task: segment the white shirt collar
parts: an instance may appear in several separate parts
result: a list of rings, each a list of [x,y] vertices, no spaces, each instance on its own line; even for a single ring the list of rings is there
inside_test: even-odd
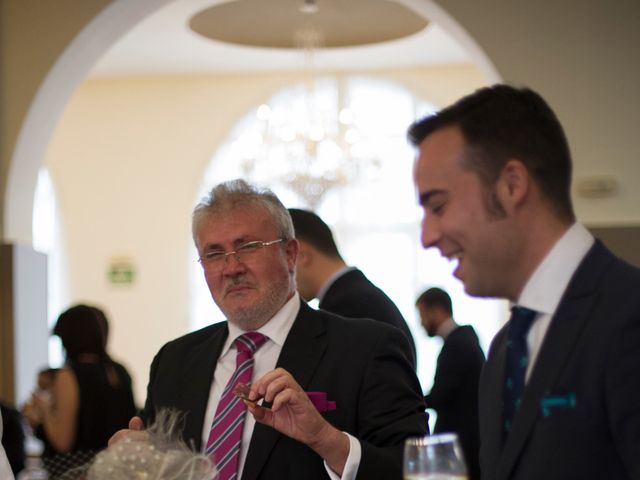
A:
[[[333,283],[340,277],[348,272],[356,269],[356,267],[350,266],[346,266],[333,273],[320,289],[317,294],[316,298],[321,302],[326,293]]]
[[[275,342],[281,349],[294,321],[300,309],[300,298],[296,292],[272,318],[256,331],[268,337],[270,341]],[[222,351],[222,356],[228,352],[236,338],[247,332],[228,321],[229,334]]]
[[[582,224],[574,223],[556,243],[534,272],[527,282],[518,300],[517,304],[544,314],[553,314],[556,310],[559,303],[574,273],[594,242],[594,238]]]
[[[442,323],[436,330],[436,334],[446,340],[450,333],[458,327],[453,318],[450,317]]]

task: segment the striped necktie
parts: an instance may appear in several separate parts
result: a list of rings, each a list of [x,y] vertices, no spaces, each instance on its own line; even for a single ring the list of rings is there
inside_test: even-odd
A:
[[[235,341],[237,350],[236,369],[226,386],[219,401],[205,451],[207,455],[211,457],[217,467],[218,473],[216,480],[235,480],[237,476],[241,442],[246,411],[246,405],[233,393],[237,384],[242,383],[247,384],[251,382],[254,362],[253,355],[266,341],[267,337],[257,332],[249,332],[238,337]]]
[[[518,410],[525,383],[525,377],[529,361],[527,342],[526,338],[535,316],[535,311],[514,305],[509,323],[506,356],[505,378],[503,394],[503,409],[505,438],[511,428],[513,419]]]

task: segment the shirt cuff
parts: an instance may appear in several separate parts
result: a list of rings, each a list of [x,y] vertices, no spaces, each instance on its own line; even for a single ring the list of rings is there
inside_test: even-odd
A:
[[[337,474],[324,462],[325,468],[331,480],[354,480],[356,476],[361,458],[362,453],[361,450],[361,446],[358,440],[354,437],[343,431],[347,436],[350,443],[350,449],[341,477]]]

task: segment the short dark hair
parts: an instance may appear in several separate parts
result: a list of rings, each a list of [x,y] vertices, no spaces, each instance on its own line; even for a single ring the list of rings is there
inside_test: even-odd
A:
[[[60,314],[52,333],[60,338],[68,360],[77,361],[80,355],[85,354],[95,354],[102,360],[108,359],[105,347],[105,331],[99,320],[93,307],[82,304],[71,307]]]
[[[416,306],[423,305],[426,307],[440,307],[444,309],[447,314],[452,315],[452,302],[448,293],[441,289],[436,287],[432,287],[423,292],[416,301]]]
[[[331,256],[340,257],[339,251],[330,228],[319,216],[312,211],[294,208],[288,208],[293,224],[296,238],[305,241],[324,254]]]
[[[500,84],[480,89],[436,113],[414,122],[408,129],[408,140],[417,148],[428,135],[447,127],[458,127],[465,141],[468,155],[464,155],[463,166],[477,173],[488,190],[492,188],[506,162],[513,158],[521,160],[560,219],[571,223],[575,218],[570,196],[572,162],[568,143],[562,127],[557,117],[542,97],[531,89]]]

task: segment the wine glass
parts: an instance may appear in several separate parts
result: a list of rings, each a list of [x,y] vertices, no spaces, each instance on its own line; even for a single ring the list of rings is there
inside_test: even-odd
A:
[[[404,449],[403,472],[403,480],[467,480],[467,470],[457,435],[453,433],[442,434],[406,439]]]

